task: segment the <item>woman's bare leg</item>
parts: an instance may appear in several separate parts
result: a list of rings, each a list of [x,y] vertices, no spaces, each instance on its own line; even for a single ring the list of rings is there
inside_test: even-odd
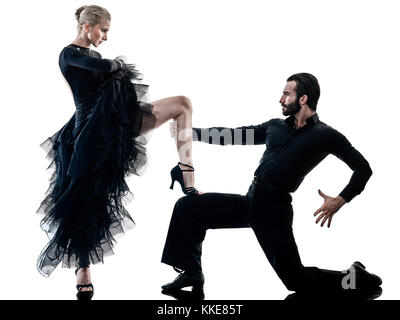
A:
[[[192,106],[190,100],[184,96],[175,96],[151,102],[153,106],[153,112],[156,119],[155,124],[153,129],[156,129],[169,120],[173,119],[177,124],[177,128],[176,143],[179,157],[179,161],[186,164],[193,165],[192,158]],[[190,187],[194,186],[194,174],[191,172],[184,172],[183,175],[185,187]],[[182,169],[187,169],[189,168],[181,166]],[[141,134],[148,132],[143,130]]]
[[[83,267],[78,270],[76,274],[77,278],[77,283],[78,285],[87,284],[91,283],[90,268],[88,267]],[[94,289],[90,288],[82,288],[81,291],[91,291]]]

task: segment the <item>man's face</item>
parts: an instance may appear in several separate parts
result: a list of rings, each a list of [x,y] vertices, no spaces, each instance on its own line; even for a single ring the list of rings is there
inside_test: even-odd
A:
[[[284,116],[288,116],[293,115],[299,112],[301,108],[300,104],[299,103],[299,99],[295,91],[296,83],[295,81],[288,81],[283,91],[282,97],[281,97],[280,101],[279,101],[282,107],[282,112]]]

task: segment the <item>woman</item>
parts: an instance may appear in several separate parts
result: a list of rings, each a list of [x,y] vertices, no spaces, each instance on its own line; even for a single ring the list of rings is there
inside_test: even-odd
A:
[[[192,110],[190,100],[182,96],[166,98],[150,103],[142,101],[147,91],[147,86],[139,83],[140,77],[133,65],[126,64],[122,57],[114,60],[102,59],[98,52],[90,49],[91,44],[97,48],[107,37],[110,26],[111,17],[107,9],[94,5],[81,7],[75,12],[78,23],[78,34],[74,41],[60,52],[59,63],[62,72],[71,89],[77,110],[65,126],[42,144],[52,162],[50,166],[55,168],[47,194],[38,211],[45,215],[41,222],[42,229],[47,232],[50,241],[38,258],[38,270],[47,277],[61,261],[64,267],[76,267],[78,299],[91,299],[94,291],[91,282],[89,265],[103,260],[103,256],[111,253],[115,235],[122,232],[134,222],[120,201],[130,191],[124,179],[128,174],[137,173],[146,161],[143,134],[160,126],[172,118],[177,124],[177,146],[180,163],[171,170],[172,183],[178,180],[185,194],[196,195],[198,191],[193,187],[194,181],[191,146],[192,137],[191,122]]]

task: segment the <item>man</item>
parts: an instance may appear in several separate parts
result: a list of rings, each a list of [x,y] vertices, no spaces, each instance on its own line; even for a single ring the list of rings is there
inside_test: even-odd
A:
[[[280,102],[285,119],[272,119],[259,125],[230,129],[226,128],[194,129],[194,140],[200,136],[203,142],[223,145],[232,144],[266,144],[266,148],[246,196],[234,194],[207,193],[194,197],[184,197],[177,201],[172,217],[161,261],[183,271],[173,282],[161,287],[166,291],[172,291],[191,286],[194,290],[202,289],[204,281],[201,265],[201,245],[207,229],[251,227],[270,263],[288,290],[299,292],[324,289],[342,291],[344,275],[341,271],[322,270],[315,267],[306,267],[302,265],[292,230],[293,213],[290,193],[295,191],[308,173],[329,154],[333,154],[346,163],[353,171],[350,181],[337,197],[330,197],[319,191],[324,200],[322,207],[315,212],[314,216],[318,216],[316,222],[330,227],[334,215],[344,204],[349,202],[363,190],[372,173],[368,162],[350,143],[345,136],[319,120],[316,110],[320,92],[318,81],[313,75],[306,73],[298,73],[288,78]],[[355,272],[357,290],[378,288],[382,282],[378,276],[368,273],[360,262],[355,262],[350,269]]]

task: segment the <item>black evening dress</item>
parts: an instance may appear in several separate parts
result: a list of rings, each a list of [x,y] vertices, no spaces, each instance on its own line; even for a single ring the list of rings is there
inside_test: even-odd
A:
[[[49,187],[37,213],[42,214],[41,227],[47,234],[50,240],[38,258],[38,271],[45,276],[49,276],[59,263],[64,267],[77,267],[102,262],[105,255],[112,254],[116,235],[133,226],[134,222],[124,206],[126,196],[132,195],[125,180],[128,175],[140,173],[146,162],[145,138],[139,135],[142,127],[152,128],[155,120],[151,104],[145,102],[148,86],[140,83],[141,77],[133,65],[118,62],[119,56],[115,60],[103,59],[99,52],[70,43],[60,52],[59,65],[62,73],[70,86],[76,107],[74,114],[64,126],[40,145],[46,150],[50,164],[48,169],[52,170]]]

